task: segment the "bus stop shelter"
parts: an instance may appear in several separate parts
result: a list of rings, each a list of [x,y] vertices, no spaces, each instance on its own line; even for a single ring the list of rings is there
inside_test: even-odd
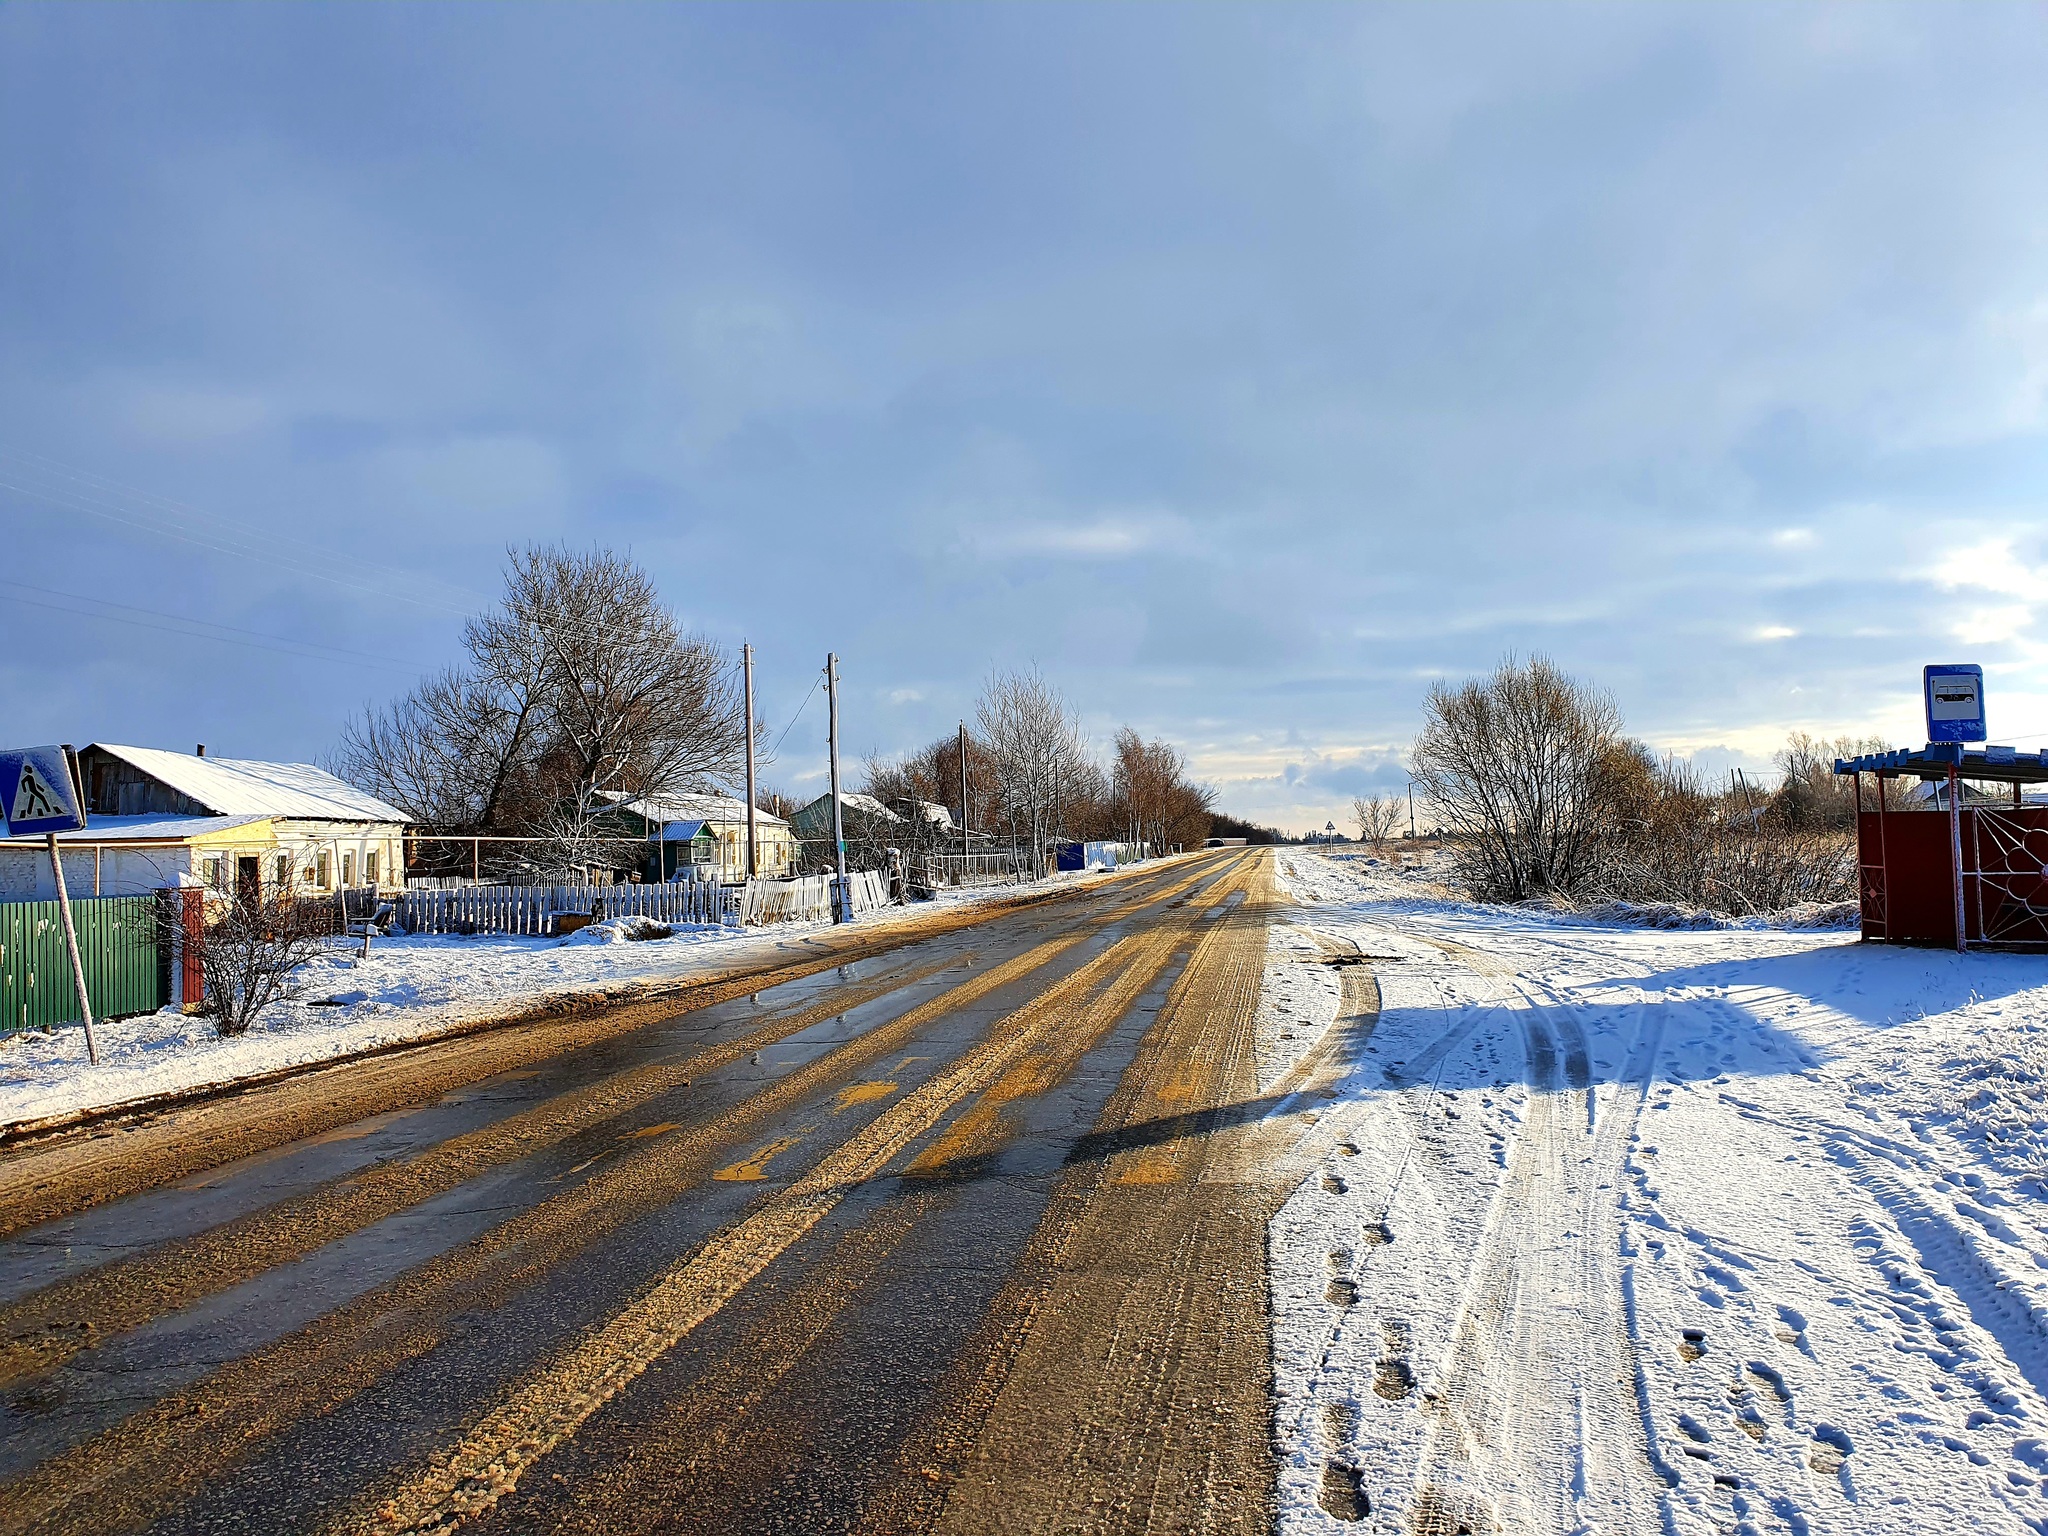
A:
[[[1995,746],[1969,751],[1961,743],[1933,743],[1923,748],[1866,755],[1834,762],[1834,774],[1854,776],[1857,808],[1861,930],[1864,940],[1907,945],[2048,951],[2048,807],[2023,804],[2024,786],[2048,782],[2048,754]],[[1888,809],[1884,781],[1909,778],[1940,785],[1940,811]],[[2009,786],[2009,803],[2000,791],[1967,801],[1963,784]],[[1865,807],[1865,774],[1876,779],[1875,809]]]

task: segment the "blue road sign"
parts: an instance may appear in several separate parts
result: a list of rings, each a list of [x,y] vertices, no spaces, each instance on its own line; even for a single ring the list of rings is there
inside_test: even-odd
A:
[[[1981,742],[1987,740],[1982,667],[1971,664],[1928,665],[1922,670],[1928,742]]]
[[[0,816],[5,818],[10,835],[33,835],[82,829],[86,824],[61,747],[55,745],[0,751]]]

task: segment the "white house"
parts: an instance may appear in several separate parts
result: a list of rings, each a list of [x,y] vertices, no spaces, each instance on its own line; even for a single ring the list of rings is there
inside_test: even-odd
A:
[[[404,814],[312,765],[212,758],[154,749],[99,743],[78,753],[88,812],[88,828],[61,836],[67,885],[73,894],[131,894],[195,881],[220,889],[260,889],[286,883],[313,893],[368,886],[394,891],[404,890]],[[20,899],[47,899],[55,895],[45,847],[40,839],[0,840],[0,893]]]

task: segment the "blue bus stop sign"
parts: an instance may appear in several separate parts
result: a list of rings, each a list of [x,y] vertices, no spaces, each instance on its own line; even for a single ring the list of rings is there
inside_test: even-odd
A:
[[[33,835],[82,829],[86,824],[61,747],[55,745],[0,751],[0,816],[5,818],[10,836]]]
[[[1928,665],[1923,670],[1923,687],[1926,710],[1927,738],[1929,742],[1982,742],[1987,740],[1981,666],[1968,664]]]

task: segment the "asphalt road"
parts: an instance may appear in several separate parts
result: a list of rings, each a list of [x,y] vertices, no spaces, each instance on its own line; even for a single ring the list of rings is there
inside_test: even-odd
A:
[[[1317,1062],[1261,1097],[1254,1084],[1252,1035],[1272,889],[1266,855],[1234,851],[1151,866],[1072,899],[941,924],[886,951],[706,990],[699,1006],[511,1031],[284,1085],[245,1099],[0,1157],[0,1531],[1248,1531],[1270,1529],[1273,1462],[1264,1265],[1265,1224],[1299,1171]]]

